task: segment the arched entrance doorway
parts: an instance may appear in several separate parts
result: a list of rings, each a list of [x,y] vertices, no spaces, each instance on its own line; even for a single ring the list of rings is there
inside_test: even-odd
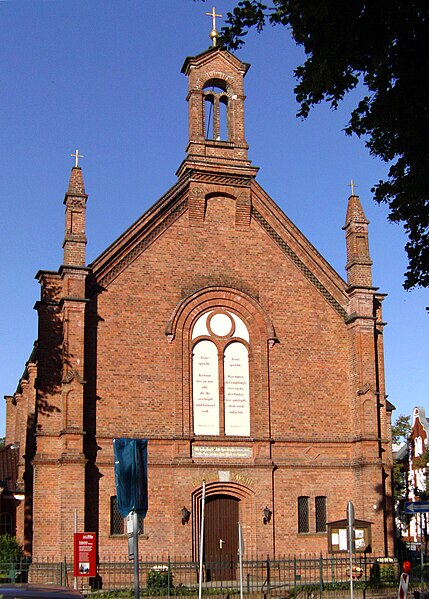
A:
[[[239,499],[228,495],[218,494],[207,497],[205,507],[205,526],[203,562],[204,560],[207,581],[212,580],[222,581],[235,580],[237,567],[238,553],[238,543]]]
[[[251,489],[239,483],[230,481],[213,481],[206,484],[203,550],[204,575],[207,581],[214,580],[221,581],[236,580],[238,573],[238,549],[239,539],[238,524],[240,523],[244,532],[244,543],[251,550],[255,543],[254,501],[255,495]],[[199,486],[192,494],[193,530],[193,554],[195,561],[199,561],[199,555],[201,544],[201,504],[203,487]]]

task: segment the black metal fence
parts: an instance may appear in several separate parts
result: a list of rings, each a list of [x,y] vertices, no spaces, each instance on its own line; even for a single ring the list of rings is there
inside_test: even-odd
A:
[[[350,557],[306,555],[300,556],[267,557],[243,560],[242,580],[244,593],[251,594],[297,595],[302,592],[315,595],[325,591],[347,589],[350,584]],[[190,559],[167,557],[139,561],[140,588],[143,594],[172,596],[198,594],[199,563]],[[0,564],[0,581],[35,582],[73,586],[73,565],[65,560],[61,562],[44,560],[13,564]],[[365,556],[353,557],[352,576],[355,589],[397,587],[402,568],[398,558]],[[98,565],[97,576],[93,578],[78,577],[78,587],[89,593],[99,591],[107,592],[132,590],[134,582],[133,562],[125,561],[103,561]],[[226,562],[204,562],[202,576],[204,594],[232,594],[240,592],[240,572],[238,559]],[[419,586],[423,577],[417,559],[412,570],[412,578]]]

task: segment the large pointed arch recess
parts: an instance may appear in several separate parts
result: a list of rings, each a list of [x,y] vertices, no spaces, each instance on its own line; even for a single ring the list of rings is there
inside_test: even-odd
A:
[[[250,390],[249,399],[249,408],[250,432],[245,434],[249,438],[270,438],[269,379],[268,373],[269,365],[269,349],[277,340],[272,322],[257,300],[246,293],[236,289],[224,287],[211,287],[198,290],[181,301],[174,310],[166,328],[167,339],[173,345],[176,398],[176,435],[194,438],[195,434],[194,426],[195,420],[193,411],[192,366],[193,348],[195,341],[192,337],[194,325],[204,313],[221,310],[235,315],[244,323],[250,335],[249,348],[249,366],[248,385]],[[220,435],[231,434],[227,424],[225,432],[225,420],[220,414]]]

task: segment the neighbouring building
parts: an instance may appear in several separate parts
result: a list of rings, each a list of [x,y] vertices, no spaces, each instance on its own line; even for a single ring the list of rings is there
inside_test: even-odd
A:
[[[391,408],[385,397],[382,304],[384,297],[372,283],[367,221],[358,196],[352,192],[345,210],[346,282],[326,261],[255,180],[258,169],[249,161],[244,129],[244,77],[250,66],[217,46],[186,59],[181,72],[188,78],[189,140],[176,184],[95,260],[87,265],[85,216],[87,197],[81,166],[73,167],[65,199],[65,232],[62,264],[57,271],[39,271],[41,295],[37,305],[39,324],[36,345],[16,394],[7,398],[7,442],[19,447],[18,482],[25,491],[25,500],[18,508],[17,533],[34,559],[72,555],[75,512],[81,529],[97,532],[99,561],[126,555],[124,524],[116,505],[112,439],[119,437],[147,438],[149,459],[149,508],[140,545],[141,555],[183,555],[198,558],[201,485],[205,479],[207,495],[204,560],[238,553],[237,521],[242,524],[246,553],[272,555],[328,551],[327,523],[344,519],[348,500],[353,501],[357,518],[371,528],[372,550],[380,554],[393,553]],[[209,136],[205,135],[209,112],[213,121]]]
[[[428,442],[429,424],[423,407],[415,407],[412,414],[411,431],[409,439],[405,442],[395,455],[395,459],[403,463],[403,469],[406,479],[406,501],[413,502],[429,499],[429,491],[427,485]],[[428,529],[427,514],[423,513],[407,515],[403,513],[403,501],[399,507],[402,513],[400,519],[401,538],[410,549],[420,549],[420,544],[423,538],[426,544]]]

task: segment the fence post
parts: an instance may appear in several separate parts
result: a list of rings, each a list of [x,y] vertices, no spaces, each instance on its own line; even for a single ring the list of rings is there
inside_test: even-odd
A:
[[[266,563],[267,567],[267,590],[270,595],[270,559],[268,555],[267,557]]]
[[[322,553],[320,553],[319,562],[319,593],[320,597],[322,597],[323,587],[323,562]]]
[[[168,554],[168,579],[167,577],[168,583],[168,587],[167,591],[168,596],[170,596],[171,582],[171,566],[170,557]]]
[[[296,585],[297,579],[297,568],[296,559],[296,555],[294,555],[294,569],[293,573],[294,581],[294,597],[296,597],[297,587],[297,583]]]

